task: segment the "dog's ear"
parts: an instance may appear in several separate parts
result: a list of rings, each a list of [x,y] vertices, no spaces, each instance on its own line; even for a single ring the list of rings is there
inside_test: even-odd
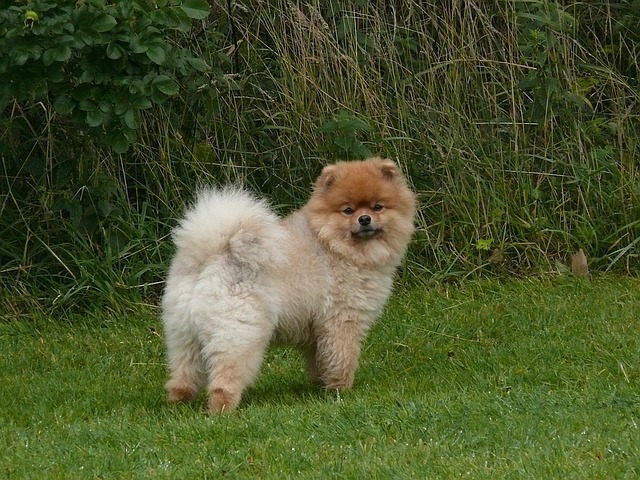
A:
[[[380,162],[379,169],[383,177],[384,178],[389,181],[393,181],[400,176],[400,172],[398,167],[392,160],[388,159],[381,159]]]
[[[335,182],[336,178],[336,165],[328,165],[323,168],[321,174],[316,182],[315,188],[319,190],[326,189],[330,188]]]

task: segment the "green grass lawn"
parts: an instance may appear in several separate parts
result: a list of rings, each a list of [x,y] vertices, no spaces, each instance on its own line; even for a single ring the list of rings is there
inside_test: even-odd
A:
[[[355,478],[635,478],[640,474],[640,278],[605,277],[587,281],[569,278],[508,282],[480,281],[451,287],[399,289],[366,343],[354,390],[338,395],[307,385],[298,353],[287,349],[271,350],[256,384],[247,393],[237,412],[212,418],[204,415],[205,397],[190,405],[169,406],[165,403],[163,385],[166,375],[159,311],[144,307],[123,319],[112,314],[63,322],[45,318],[5,320],[0,323],[0,478],[67,478]]]

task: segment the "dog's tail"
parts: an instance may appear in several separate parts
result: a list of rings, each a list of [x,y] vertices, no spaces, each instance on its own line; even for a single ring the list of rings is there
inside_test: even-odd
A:
[[[280,223],[280,219],[270,208],[267,202],[238,187],[229,187],[220,189],[207,189],[200,191],[194,204],[187,211],[177,227],[173,231],[173,238],[178,250],[177,254],[190,265],[189,270],[202,266],[215,257],[230,256],[235,264],[246,267],[250,270],[257,270],[272,262],[277,262],[285,249],[286,233]]]

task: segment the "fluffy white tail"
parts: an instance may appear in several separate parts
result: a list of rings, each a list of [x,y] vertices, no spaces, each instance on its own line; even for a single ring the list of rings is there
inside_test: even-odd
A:
[[[188,209],[183,218],[173,232],[173,239],[178,249],[178,254],[192,266],[201,266],[214,256],[230,255],[235,261],[252,269],[258,269],[268,262],[275,261],[282,255],[286,239],[284,230],[281,226],[279,217],[270,209],[267,202],[240,188],[229,187],[220,189],[208,189],[200,191],[194,204]]]

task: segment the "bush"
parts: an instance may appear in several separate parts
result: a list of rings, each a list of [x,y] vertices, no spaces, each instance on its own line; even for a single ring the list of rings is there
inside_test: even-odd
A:
[[[205,0],[167,1],[158,2],[90,0],[76,3],[33,0],[0,11],[0,148],[4,170],[3,188],[1,264],[12,285],[8,290],[22,296],[41,287],[57,302],[65,305],[78,304],[78,293],[97,289],[110,298],[118,283],[123,284],[122,269],[126,270],[132,242],[139,233],[147,242],[157,220],[152,216],[149,231],[141,232],[133,227],[127,172],[136,168],[117,155],[128,151],[144,130],[146,116],[156,116],[159,110],[193,94],[211,82],[212,68],[184,41],[193,21],[206,18],[210,8]],[[89,294],[88,303],[96,303]]]
[[[77,3],[37,0],[21,6],[13,6],[0,12],[0,28],[3,32],[0,42],[0,73],[4,80],[0,95],[0,111],[4,111],[11,102],[21,105],[42,102],[53,107],[57,114],[70,117],[71,127],[103,139],[117,154],[127,151],[139,127],[142,112],[179,94],[179,79],[188,92],[194,92],[204,81],[193,72],[207,72],[208,64],[190,51],[171,42],[166,31],[189,32],[192,19],[205,19],[210,9],[204,0],[188,0],[184,2],[151,2],[128,0],[113,3],[102,0],[92,0]]]

